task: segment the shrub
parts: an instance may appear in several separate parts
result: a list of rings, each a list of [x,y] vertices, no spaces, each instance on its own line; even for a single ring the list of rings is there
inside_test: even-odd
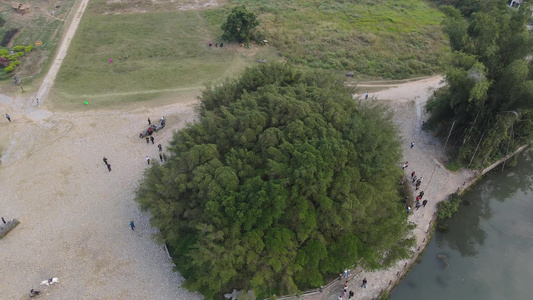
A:
[[[16,60],[14,61],[12,61],[10,65],[12,66],[16,66],[20,64],[20,61]]]
[[[26,47],[19,45],[18,46],[14,46],[13,49],[15,52],[19,52],[24,51],[24,48]]]
[[[30,45],[28,46],[23,50],[27,53],[28,53],[32,51],[34,47],[32,45]]]
[[[0,57],[0,66],[4,68],[10,65],[10,61],[6,58],[2,57]]]
[[[7,73],[8,73],[14,70],[14,67],[10,65],[10,66],[7,67],[3,70]]]
[[[22,52],[17,52],[15,53],[15,57],[20,57],[24,56],[25,53],[21,51]]]
[[[438,210],[437,217],[439,221],[449,218],[457,211],[461,200],[461,197],[456,193],[455,193],[450,196],[448,200],[443,201],[438,204]]]
[[[7,57],[8,54],[9,56],[9,51],[6,49],[0,49],[0,57]]]
[[[6,47],[9,43],[13,37],[19,30],[18,28],[14,28],[7,31],[6,31],[0,44],[2,47]]]

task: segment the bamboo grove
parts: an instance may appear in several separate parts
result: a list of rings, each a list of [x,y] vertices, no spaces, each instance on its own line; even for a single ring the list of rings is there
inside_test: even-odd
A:
[[[525,24],[531,19],[531,12],[525,4],[520,9],[510,8],[502,1],[497,0],[481,1],[470,1],[437,1],[454,3],[456,7],[442,5],[441,10],[448,16],[443,25],[444,31],[449,37],[453,55],[450,67],[445,75],[447,86],[437,93],[433,99],[429,101],[426,108],[432,115],[425,125],[425,129],[437,129],[444,140],[449,136],[449,148],[454,150],[455,164],[473,167],[481,167],[506,155],[522,145],[531,143],[533,130],[533,65],[531,61],[533,54],[533,39]]]
[[[388,111],[380,106],[359,105],[345,87],[342,78],[321,72],[306,73],[282,64],[271,64],[247,69],[241,78],[203,91],[199,108],[199,121],[176,133],[170,147],[171,156],[164,165],[157,165],[148,170],[136,196],[142,209],[152,212],[152,225],[160,228],[162,240],[168,245],[177,270],[186,278],[184,286],[211,299],[236,289],[252,290],[258,298],[297,292],[303,289],[321,286],[347,268],[362,262],[369,268],[384,267],[401,258],[408,257],[413,240],[408,237],[409,229],[398,182],[402,173],[397,164],[401,159],[399,139]]]

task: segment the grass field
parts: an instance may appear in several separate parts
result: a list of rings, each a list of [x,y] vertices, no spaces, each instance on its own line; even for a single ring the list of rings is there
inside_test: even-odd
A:
[[[339,0],[231,0],[232,4],[246,4],[249,9],[258,12],[262,21],[261,29],[268,40],[277,47],[282,55],[292,62],[306,66],[356,72],[361,76],[400,79],[416,76],[429,75],[442,70],[442,56],[449,52],[448,45],[439,25],[444,16],[425,0],[361,0],[357,1]]]
[[[355,71],[359,78],[381,78],[398,79],[431,74],[441,71],[443,57],[450,52],[439,25],[444,15],[423,0],[370,1],[326,0],[227,0],[223,1],[163,0],[159,1],[123,0],[119,1],[91,0],[56,80],[54,92],[65,106],[73,105],[86,97],[98,106],[127,101],[141,101],[168,94],[200,89],[208,83],[213,83],[237,76],[246,67],[257,63],[257,59],[264,58],[268,61],[286,60],[308,68],[336,69],[340,72]],[[244,3],[248,9],[257,13],[261,21],[258,37],[268,39],[270,46],[253,46],[249,49],[227,44],[223,48],[207,47],[209,41],[220,42],[220,28],[231,8]]]
[[[233,77],[247,66],[254,64],[261,58],[271,61],[280,59],[273,47],[266,46],[247,49],[232,45],[226,45],[222,48],[208,45],[209,41],[220,43],[220,25],[226,17],[226,11],[217,9],[174,11],[163,11],[129,14],[100,14],[101,6],[106,5],[104,1],[91,1],[57,77],[54,92],[66,103],[79,103],[81,98],[90,98],[95,105],[107,105],[118,100],[123,101],[140,101],[152,98],[162,93],[177,93],[193,89],[201,89],[208,83],[220,82],[225,79]],[[112,65],[108,59],[113,59]]]

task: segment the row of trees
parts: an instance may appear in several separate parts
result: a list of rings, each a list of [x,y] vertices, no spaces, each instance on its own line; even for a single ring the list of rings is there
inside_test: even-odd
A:
[[[472,5],[480,1],[467,1],[458,7],[462,10],[449,6],[442,6],[442,11],[448,16],[443,25],[450,40],[450,44],[454,52],[450,68],[446,73],[447,86],[436,95],[427,105],[427,110],[432,114],[425,126],[430,129],[438,129],[444,138],[451,132],[450,143],[456,146],[455,159],[457,163],[474,166],[481,166],[508,153],[519,146],[531,142],[533,137],[533,66],[531,59],[533,52],[533,38],[525,26],[531,14],[524,6],[519,10],[508,8],[503,0],[489,0],[480,5]],[[461,11],[469,13],[469,17],[462,16]]]
[[[342,79],[323,72],[305,73],[285,65],[273,64],[247,69],[241,78],[203,91],[199,109],[200,121],[176,133],[170,147],[171,157],[165,164],[148,170],[137,194],[137,200],[143,209],[152,211],[152,225],[160,228],[162,240],[168,245],[177,268],[186,279],[183,286],[202,293],[209,299],[233,289],[253,290],[258,297],[291,293],[310,287],[319,287],[342,271],[358,262],[363,262],[370,268],[386,267],[398,259],[407,257],[414,240],[407,238],[409,227],[399,191],[398,180],[402,174],[396,163],[402,158],[399,139],[388,112],[381,106],[359,106],[345,87]]]

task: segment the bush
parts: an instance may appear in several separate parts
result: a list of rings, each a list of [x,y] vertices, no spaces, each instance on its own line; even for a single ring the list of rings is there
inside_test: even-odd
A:
[[[26,47],[19,45],[18,46],[14,46],[13,49],[15,52],[19,52],[24,51],[24,48]]]
[[[8,54],[9,56],[9,51],[6,49],[0,49],[0,57],[7,57]]]
[[[5,72],[8,73],[14,70],[14,67],[11,65],[7,67],[4,69]]]
[[[10,63],[8,59],[3,57],[0,57],[0,66],[4,68],[10,65]]]
[[[9,43],[13,37],[19,30],[18,28],[14,28],[5,32],[4,36],[0,44],[2,47],[6,47]]]
[[[15,53],[15,57],[21,57],[25,55],[25,53],[21,51],[22,52],[17,52]]]
[[[28,53],[32,51],[33,50],[33,46],[31,45],[27,46],[24,50],[27,54]]]
[[[450,196],[448,200],[443,201],[438,204],[438,208],[437,219],[440,221],[451,217],[458,209],[461,199],[461,197],[456,193],[455,193]]]

